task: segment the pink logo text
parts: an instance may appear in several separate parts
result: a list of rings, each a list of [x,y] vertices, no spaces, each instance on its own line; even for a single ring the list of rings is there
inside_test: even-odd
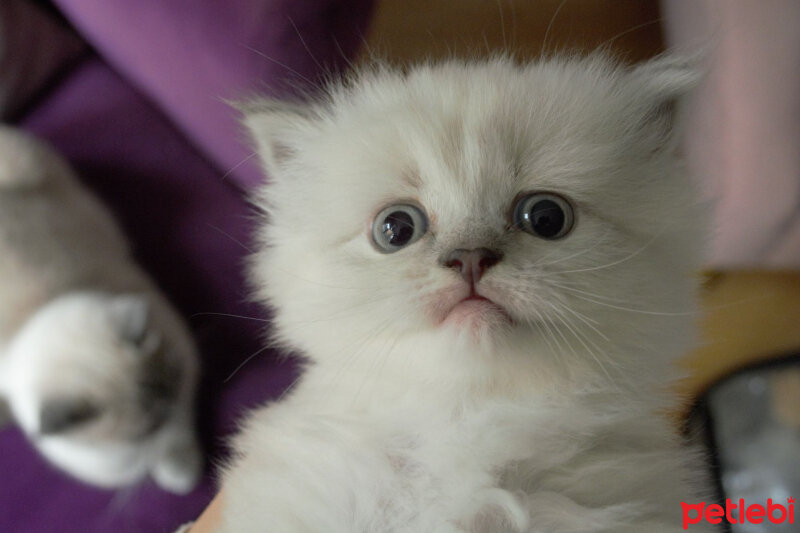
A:
[[[786,505],[775,503],[769,498],[766,506],[758,504],[746,505],[743,499],[739,499],[737,504],[728,499],[725,500],[725,505],[713,504],[706,505],[706,501],[695,504],[681,503],[683,518],[683,529],[688,530],[689,526],[705,520],[711,524],[719,524],[724,519],[733,524],[760,524],[766,520],[773,524],[781,524],[785,523],[794,524],[794,498],[788,498]],[[733,516],[736,511],[738,516]]]

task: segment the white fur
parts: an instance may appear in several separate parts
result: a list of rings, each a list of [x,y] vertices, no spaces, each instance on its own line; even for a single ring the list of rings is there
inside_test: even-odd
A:
[[[259,296],[274,309],[275,340],[307,358],[306,373],[285,400],[254,412],[236,441],[237,458],[224,476],[223,532],[430,533],[435,532],[650,533],[682,531],[680,501],[698,501],[697,472],[662,411],[674,404],[667,390],[677,374],[672,362],[693,344],[696,314],[694,274],[706,226],[692,187],[675,156],[671,104],[698,76],[679,60],[664,57],[637,69],[622,68],[600,55],[582,59],[552,59],[520,66],[507,59],[419,66],[403,73],[377,67],[331,88],[327,96],[305,107],[257,100],[244,108],[271,181],[257,200],[267,215],[251,270]],[[483,247],[502,251],[504,256],[475,286],[509,313],[511,324],[485,313],[457,322],[441,320],[470,290],[454,269],[440,266],[440,258],[450,250]],[[548,241],[508,227],[515,197],[529,191],[553,191],[572,201],[577,216],[574,231],[562,240]],[[425,237],[397,253],[381,255],[370,242],[370,225],[383,206],[404,201],[417,202],[431,221]]]
[[[202,462],[194,431],[193,398],[198,376],[196,349],[185,326],[145,273],[133,263],[124,238],[107,210],[81,186],[64,161],[44,145],[9,127],[0,128],[0,371],[0,395],[7,401],[16,420],[37,448],[53,463],[83,481],[106,487],[129,485],[151,473],[160,485],[174,492],[186,492],[198,481]],[[42,414],[48,402],[57,407],[76,402],[97,408],[98,414],[92,419],[54,433],[42,435]],[[168,385],[162,377],[148,374],[151,367],[179,380]],[[163,385],[168,394],[159,396]]]

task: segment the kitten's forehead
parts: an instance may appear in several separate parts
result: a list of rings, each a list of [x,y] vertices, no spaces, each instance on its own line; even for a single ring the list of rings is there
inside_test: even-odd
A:
[[[575,127],[562,111],[553,111],[555,95],[546,97],[530,85],[535,77],[525,71],[510,69],[504,74],[508,81],[478,74],[476,83],[466,83],[476,74],[462,69],[455,74],[445,69],[386,81],[386,90],[370,94],[370,85],[365,84],[351,105],[342,105],[329,138],[338,138],[337,144],[352,143],[365,153],[346,159],[347,164],[358,164],[354,177],[368,167],[367,175],[383,176],[376,186],[376,203],[386,203],[396,199],[414,199],[420,202],[434,220],[451,225],[486,223],[494,227],[505,224],[514,199],[524,191],[545,190],[564,193],[575,188],[570,182],[586,153],[581,147],[589,129],[586,123],[575,131],[567,131]],[[355,134],[357,141],[340,132],[343,125]],[[597,165],[598,157],[591,157],[591,165]],[[558,127],[551,122],[564,120]],[[336,147],[337,154],[345,149]]]
[[[658,128],[642,129],[649,112],[658,125],[658,114],[652,115],[653,98],[627,69],[600,57],[581,60],[550,60],[521,67],[506,59],[472,64],[454,62],[418,67],[406,73],[388,70],[364,73],[347,83],[333,86],[328,98],[305,114],[281,110],[287,117],[277,119],[278,128],[267,117],[263,144],[277,156],[273,170],[288,177],[270,191],[287,227],[313,225],[318,218],[308,216],[308,205],[315,205],[315,214],[340,222],[324,233],[331,242],[346,240],[362,230],[383,207],[408,199],[422,204],[435,226],[437,220],[449,225],[481,215],[495,226],[506,220],[516,198],[527,192],[554,192],[585,206],[603,201],[602,209],[610,211],[636,201],[636,177],[643,174],[641,168],[665,139]],[[271,147],[268,141],[275,132],[287,134]],[[297,154],[281,162],[284,153]],[[259,136],[257,119],[253,128]],[[286,145],[293,150],[277,150]]]
[[[473,221],[496,222],[497,215],[504,211],[504,206],[524,185],[519,172],[519,164],[510,146],[503,142],[502,136],[486,135],[486,129],[490,124],[475,126],[463,123],[443,129],[441,137],[432,139],[426,143],[415,142],[412,148],[413,158],[419,172],[418,195],[422,202],[440,217],[452,220],[467,217]]]

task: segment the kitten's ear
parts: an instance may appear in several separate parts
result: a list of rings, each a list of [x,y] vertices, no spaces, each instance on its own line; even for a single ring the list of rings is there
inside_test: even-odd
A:
[[[297,140],[301,133],[311,130],[317,117],[315,108],[311,105],[278,100],[260,99],[244,104],[238,104],[238,108],[243,115],[243,122],[255,143],[260,157],[270,177],[279,174],[296,154],[298,149]]]
[[[150,316],[150,305],[146,297],[142,295],[131,294],[114,297],[110,302],[108,311],[112,323],[123,340],[137,346],[142,345],[148,335]]]
[[[635,67],[630,73],[631,78],[642,85],[643,89],[653,97],[661,99],[668,99],[682,96],[698,84],[702,76],[702,64],[703,54],[699,54],[688,56],[665,54],[656,57]]]
[[[39,428],[38,433],[43,436],[59,434],[70,430],[96,419],[101,413],[101,409],[90,400],[85,398],[54,398],[45,401],[41,408],[39,416]]]
[[[679,102],[682,98],[700,83],[703,75],[702,63],[703,53],[690,56],[667,55],[659,56],[636,67],[629,72],[629,79],[637,93],[645,96],[645,117],[646,125],[656,126],[662,130],[662,134],[670,136],[674,130]]]

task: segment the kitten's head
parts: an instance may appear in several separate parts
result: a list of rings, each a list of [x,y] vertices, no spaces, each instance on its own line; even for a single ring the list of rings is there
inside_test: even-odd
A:
[[[194,378],[188,362],[152,315],[151,304],[146,296],[75,292],[55,299],[32,316],[10,342],[5,357],[3,388],[16,419],[37,446],[51,461],[80,479],[103,486],[118,486],[136,482],[147,474],[161,452],[158,442],[185,406],[187,382]]]
[[[275,308],[276,337],[318,361],[337,358],[346,366],[356,357],[383,357],[401,344],[405,366],[432,356],[427,347],[440,341],[460,343],[450,362],[462,365],[472,354],[487,361],[490,347],[508,346],[530,361],[581,360],[610,368],[625,350],[674,352],[683,346],[674,339],[693,307],[691,273],[698,265],[702,226],[693,189],[677,163],[674,127],[675,100],[697,81],[689,64],[665,57],[631,70],[598,56],[583,59],[554,59],[522,66],[505,59],[471,63],[453,61],[400,72],[377,68],[331,88],[324,98],[305,106],[259,100],[245,107],[245,121],[255,140],[270,180],[257,201],[267,214],[261,249],[250,266],[263,298]]]

